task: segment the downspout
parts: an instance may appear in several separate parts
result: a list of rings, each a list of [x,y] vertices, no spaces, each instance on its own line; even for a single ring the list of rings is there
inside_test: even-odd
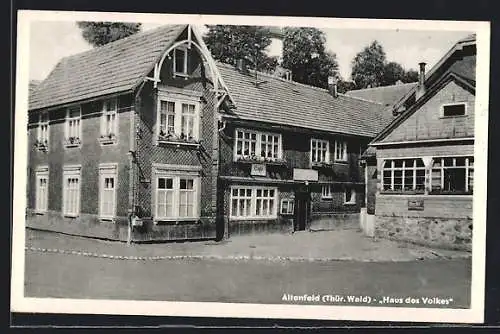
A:
[[[139,113],[140,106],[138,103],[138,98],[147,80],[144,80],[137,89],[133,99],[134,107],[130,115],[130,120],[129,157],[129,196],[128,222],[128,232],[127,243],[130,244],[132,240],[132,222],[135,217],[137,217],[136,207],[137,185],[137,174],[136,170],[138,162],[137,159],[137,151],[138,143],[135,115]]]

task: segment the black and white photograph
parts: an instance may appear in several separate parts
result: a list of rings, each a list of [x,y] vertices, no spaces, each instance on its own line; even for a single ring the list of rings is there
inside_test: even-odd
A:
[[[485,258],[489,63],[489,24],[485,22],[317,18],[46,11],[18,11],[14,172],[14,196],[11,310],[21,312],[154,315],[470,323],[483,322]]]

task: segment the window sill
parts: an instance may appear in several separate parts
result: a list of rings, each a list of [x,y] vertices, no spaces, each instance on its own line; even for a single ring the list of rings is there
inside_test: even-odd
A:
[[[46,210],[36,210],[33,212],[37,215],[44,215],[46,214]]]
[[[172,225],[189,224],[187,223],[194,224],[198,224],[199,222],[199,217],[187,217],[185,218],[158,218],[153,220],[154,225]]]
[[[282,217],[283,216],[289,217],[294,215],[294,213],[281,213]]]
[[[310,164],[310,168],[314,168],[329,169],[333,168],[333,163],[328,162],[313,162]]]
[[[453,191],[455,192],[447,191],[432,191],[428,193],[430,194],[428,195],[473,195],[473,192],[469,191],[468,192],[464,191]]]
[[[81,145],[81,140],[77,139],[73,140],[75,141],[66,140],[64,143],[64,147],[67,148],[73,148],[80,147]]]
[[[114,217],[104,216],[100,216],[99,219],[100,221],[105,222],[114,222]]]
[[[271,220],[279,218],[276,216],[263,217],[259,216],[248,216],[246,217],[230,217],[229,219],[234,221],[238,221],[255,220],[260,220],[262,221],[267,220]]]
[[[173,75],[174,79],[176,77],[182,77],[186,79],[189,78],[189,74],[188,73],[176,72]]]
[[[336,160],[335,159],[334,164],[341,164],[343,165],[348,164],[348,160]]]
[[[440,119],[445,119],[460,118],[464,118],[468,116],[469,115],[460,115],[450,116],[446,116],[442,115],[441,117],[440,115]]]
[[[381,191],[380,194],[391,195],[423,195],[426,193],[423,191]]]
[[[170,145],[179,147],[184,146],[197,148],[201,145],[200,142],[194,141],[195,140],[190,141],[182,140],[170,139],[166,139],[158,138],[157,141],[158,145]]]
[[[333,197],[322,197],[321,200],[324,201],[333,201]]]
[[[344,205],[347,206],[355,206],[356,204],[356,202],[344,202]]]
[[[110,137],[102,137],[98,139],[98,140],[102,147],[103,146],[108,145],[112,145],[117,143],[117,141],[116,137],[108,138]]]
[[[275,165],[279,166],[284,165],[286,165],[286,160],[282,159],[268,160],[261,160],[257,158],[238,158],[235,160],[233,160],[233,162],[247,164],[258,164]]]
[[[80,215],[76,214],[63,214],[63,217],[68,218],[76,218]]]

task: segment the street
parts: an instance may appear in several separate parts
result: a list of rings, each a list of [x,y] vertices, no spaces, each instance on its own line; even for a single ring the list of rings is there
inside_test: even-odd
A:
[[[369,296],[388,300],[411,297],[421,300],[425,297],[452,298],[449,306],[416,304],[411,307],[440,307],[467,308],[470,300],[470,288],[471,264],[470,259],[432,260],[397,262],[361,262],[353,261],[297,262],[290,261],[276,262],[261,260],[215,260],[195,259],[143,261],[109,259],[67,254],[28,252],[26,253],[25,286],[25,296],[30,297],[85,298],[145,300],[214,302],[269,303],[290,303],[282,300],[284,294],[299,295],[308,294]],[[410,306],[401,303],[382,306]],[[349,304],[344,301],[339,304]]]

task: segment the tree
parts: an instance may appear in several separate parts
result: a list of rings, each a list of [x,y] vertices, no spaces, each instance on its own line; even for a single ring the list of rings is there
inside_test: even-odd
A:
[[[356,55],[352,62],[352,78],[358,89],[370,87],[378,87],[383,83],[384,77],[384,69],[386,61],[386,54],[379,42],[375,40],[371,44]]]
[[[389,62],[384,65],[383,77],[382,79],[381,86],[393,85],[394,84],[399,80],[404,81],[402,80],[405,74],[405,70],[399,63],[393,62]]]
[[[114,41],[133,35],[141,30],[142,24],[140,23],[105,22],[91,22],[81,21],[76,23],[82,32],[82,37],[89,43],[95,47],[101,46]]]
[[[235,64],[238,59],[246,59],[254,69],[266,72],[273,72],[276,67],[278,60],[274,57],[270,57],[265,53],[266,49],[271,43],[271,35],[269,29],[264,27],[252,26],[220,25],[209,25],[207,34],[203,38],[214,59],[218,60],[225,63]]]
[[[292,79],[298,82],[324,88],[328,86],[328,76],[334,76],[338,78],[338,65],[335,53],[326,51],[325,46],[326,39],[324,33],[318,29],[314,28],[284,28],[283,51],[283,67],[292,71]]]
[[[403,78],[401,79],[404,83],[417,82],[418,80],[419,74],[416,70],[410,69],[404,73]]]

